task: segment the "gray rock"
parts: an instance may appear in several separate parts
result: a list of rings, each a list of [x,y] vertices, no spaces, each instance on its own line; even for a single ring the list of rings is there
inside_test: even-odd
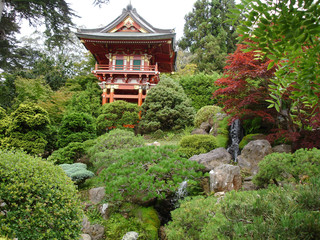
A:
[[[152,143],[148,143],[145,145],[150,146],[160,146],[162,145],[158,142],[156,141]]]
[[[194,129],[191,133],[191,135],[197,135],[195,134],[203,135],[207,135],[208,134],[205,130],[201,129]]]
[[[244,191],[248,191],[257,190],[257,186],[251,181],[244,181],[242,184],[242,190]]]
[[[89,190],[89,199],[93,204],[97,204],[101,202],[105,196],[105,189],[104,187],[100,187],[98,188],[94,188]]]
[[[137,240],[139,236],[140,235],[136,232],[132,232],[134,231],[130,232],[129,232],[124,235],[122,239],[123,240]]]
[[[189,160],[198,162],[206,167],[205,171],[209,171],[223,164],[228,164],[230,163],[232,159],[230,154],[229,154],[225,148],[218,148],[206,153],[192,156]]]
[[[278,145],[272,148],[273,152],[284,153],[291,153],[292,149],[291,145],[283,144],[279,145]]]
[[[250,171],[253,175],[257,174],[258,170],[258,163],[267,155],[273,153],[272,148],[270,144],[267,140],[256,140],[248,143],[243,149],[240,156],[238,156],[237,160],[239,165],[241,169],[245,169]]]
[[[86,234],[90,235],[91,239],[92,240],[99,240],[104,238],[104,227],[101,225],[97,224],[91,225],[91,223],[89,222],[87,217],[85,216],[82,223],[82,231],[85,235]]]
[[[209,132],[211,128],[210,124],[207,122],[203,122],[200,126],[199,128],[202,129],[208,133],[209,133]]]
[[[91,240],[93,239],[89,236],[91,235],[86,234],[82,234],[81,233],[80,238],[79,240]]]
[[[228,164],[224,164],[220,166],[215,168],[215,169],[210,171],[210,190],[216,192],[228,191],[235,190],[239,190],[241,187],[241,179],[240,170],[239,166],[236,166]]]
[[[102,204],[99,209],[99,211],[103,218],[106,219],[108,218],[108,210],[109,204],[107,203],[103,204]]]

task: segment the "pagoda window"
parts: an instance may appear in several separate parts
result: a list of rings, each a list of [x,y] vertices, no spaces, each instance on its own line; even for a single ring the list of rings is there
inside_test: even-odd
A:
[[[140,70],[141,66],[141,60],[133,60],[133,70]]]
[[[123,70],[124,64],[124,60],[122,59],[117,59],[115,64],[116,66],[116,70]]]

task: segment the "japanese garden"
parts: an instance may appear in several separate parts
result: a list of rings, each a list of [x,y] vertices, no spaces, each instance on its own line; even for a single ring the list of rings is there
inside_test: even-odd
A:
[[[0,0],[0,240],[56,239],[61,240],[193,240],[232,239],[320,239],[320,0],[195,0],[191,11],[185,13],[183,37],[177,39],[173,24],[171,29],[156,28],[142,16],[133,4],[123,2],[123,9],[114,21],[97,24],[97,28],[77,27],[73,21],[76,15],[67,0],[42,0],[22,1]],[[40,29],[29,36],[18,37],[23,20]],[[109,5],[113,0],[92,0],[92,6]]]

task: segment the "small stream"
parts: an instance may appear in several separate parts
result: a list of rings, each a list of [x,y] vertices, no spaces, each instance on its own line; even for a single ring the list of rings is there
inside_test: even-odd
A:
[[[231,155],[234,162],[237,162],[237,158],[240,153],[239,144],[243,137],[243,129],[241,125],[241,123],[239,119],[237,119],[233,121],[230,127],[229,136],[230,145],[228,146],[227,150]]]

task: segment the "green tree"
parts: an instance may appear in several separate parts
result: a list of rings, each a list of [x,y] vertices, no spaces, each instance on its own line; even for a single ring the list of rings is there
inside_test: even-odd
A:
[[[197,0],[194,5],[192,12],[191,12],[185,16],[184,37],[180,40],[179,45],[182,49],[188,49],[194,54],[193,61],[198,67],[199,71],[204,71],[208,73],[215,71],[222,71],[225,64],[225,58],[228,53],[232,53],[235,49],[236,39],[235,28],[236,24],[232,25],[226,22],[229,18],[227,15],[230,9],[234,7],[234,0]]]
[[[268,101],[271,107],[275,107],[279,113],[290,120],[289,131],[295,132],[302,128],[310,128],[310,122],[304,120],[311,119],[314,115],[319,114],[320,78],[320,43],[319,39],[320,31],[320,6],[319,1],[307,0],[293,0],[275,1],[244,0],[234,12],[233,17],[237,17],[241,14],[245,18],[238,32],[243,36],[239,39],[252,47],[249,51],[253,49],[259,49],[273,62],[269,64],[269,68],[275,65],[279,66],[270,86],[270,95],[273,99]],[[306,116],[301,117],[301,113]]]
[[[22,149],[29,153],[34,154],[43,154],[47,143],[46,136],[48,132],[48,126],[50,122],[47,112],[43,109],[35,104],[30,103],[28,104],[22,104],[10,115],[10,119],[11,123],[9,124],[5,134],[6,137],[1,140],[1,144],[3,148],[15,148]]]
[[[181,76],[179,79],[179,81],[184,90],[186,94],[192,101],[192,106],[196,109],[194,110],[198,110],[203,107],[208,105],[212,105],[216,103],[216,102],[212,97],[212,93],[218,88],[214,84],[215,81],[220,78],[220,75],[215,72],[211,74],[210,75],[202,73],[197,74],[193,75],[189,75]]]
[[[164,130],[176,129],[180,129],[193,124],[194,112],[190,99],[187,97],[182,87],[176,82],[172,79],[168,77],[162,76],[161,81],[153,88],[149,91],[144,103],[142,105],[142,116],[141,120],[139,124],[140,129],[144,132],[150,132],[155,131],[159,129]]]
[[[58,140],[57,145],[60,147],[64,147],[68,145],[69,143],[74,142],[82,142],[86,140],[94,138],[96,135],[96,130],[95,123],[93,117],[88,114],[80,112],[70,112],[72,113],[67,113],[63,118],[61,124],[61,126],[58,132]]]
[[[71,18],[75,15],[70,8],[68,3],[64,0],[56,1],[58,0],[42,0],[20,1],[0,0],[0,33],[1,31],[0,40],[0,68],[6,69],[10,69],[12,66],[11,62],[16,62],[15,58],[19,58],[19,53],[22,49],[17,46],[17,42],[14,36],[15,33],[19,32],[20,27],[19,24],[22,19],[27,19],[30,25],[36,26],[41,24],[43,20],[46,28],[45,33],[47,37],[47,43],[50,45],[61,45],[63,41],[67,38],[70,32],[70,28],[73,24]]]

